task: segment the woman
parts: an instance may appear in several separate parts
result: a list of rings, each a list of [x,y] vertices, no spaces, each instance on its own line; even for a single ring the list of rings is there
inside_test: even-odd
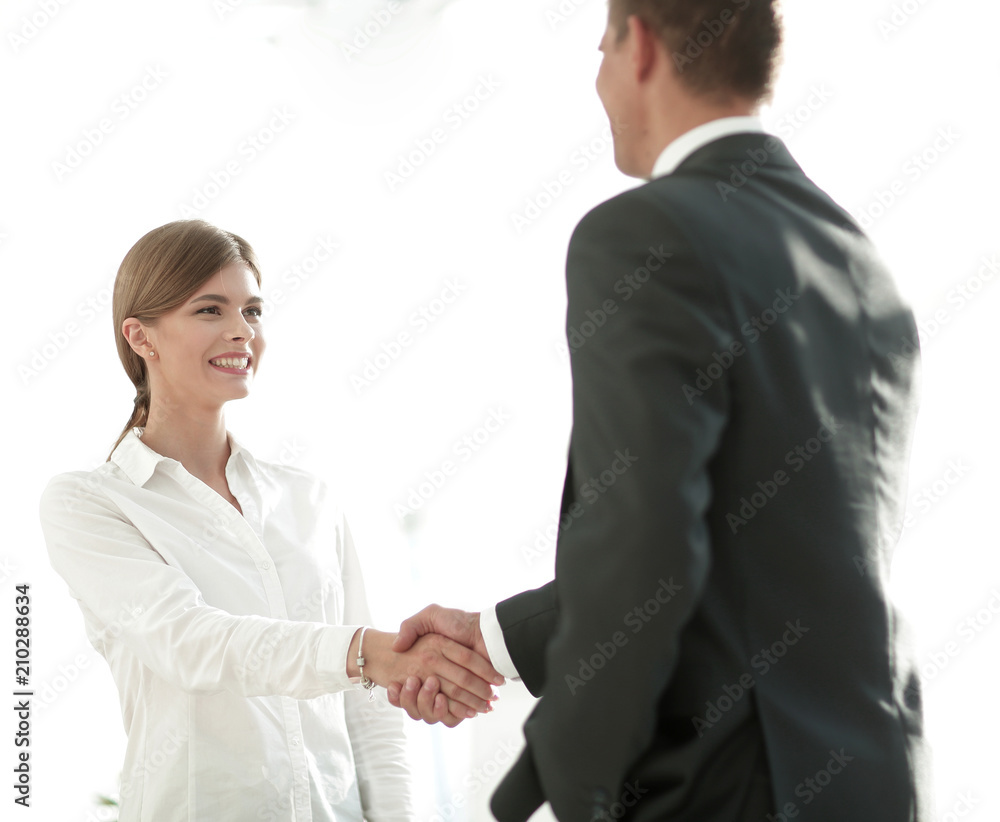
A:
[[[225,429],[224,405],[247,395],[266,349],[261,320],[260,272],[254,253],[245,240],[200,221],[180,221],[157,228],[139,240],[122,261],[114,287],[113,308],[118,354],[137,391],[133,414],[105,464],[91,472],[72,472],[53,477],[42,496],[41,520],[51,562],[81,606],[89,641],[107,659],[118,688],[128,741],[122,780],[120,820],[314,820],[412,820],[413,815],[401,717],[370,686],[437,675],[451,711],[459,719],[487,709],[496,672],[476,654],[438,636],[402,655],[389,650],[394,635],[364,628],[370,620],[360,570],[349,530],[322,481],[297,468],[258,460]]]

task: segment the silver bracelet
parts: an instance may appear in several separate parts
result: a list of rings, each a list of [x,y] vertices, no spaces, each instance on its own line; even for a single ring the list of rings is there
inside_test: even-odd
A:
[[[373,689],[376,683],[365,675],[363,668],[365,661],[363,654],[363,644],[364,634],[368,626],[362,628],[359,640],[358,656],[356,661],[361,675],[361,685],[370,692],[369,701],[375,701],[375,695]]]

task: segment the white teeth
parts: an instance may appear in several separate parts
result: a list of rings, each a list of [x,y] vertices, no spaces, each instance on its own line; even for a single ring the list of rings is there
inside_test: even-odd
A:
[[[222,367],[231,368],[246,369],[248,366],[249,358],[218,358],[210,361],[211,364]]]

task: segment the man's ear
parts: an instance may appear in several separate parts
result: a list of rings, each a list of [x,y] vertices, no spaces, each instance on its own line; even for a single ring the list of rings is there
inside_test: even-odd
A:
[[[132,348],[139,356],[144,357],[148,356],[148,351],[153,349],[153,344],[146,333],[146,329],[139,320],[133,317],[129,317],[123,321],[122,330],[123,336]]]
[[[626,44],[630,50],[631,63],[637,80],[644,81],[651,75],[657,59],[657,50],[661,45],[659,37],[639,16],[634,14],[628,16],[626,23],[628,30],[626,38]]]

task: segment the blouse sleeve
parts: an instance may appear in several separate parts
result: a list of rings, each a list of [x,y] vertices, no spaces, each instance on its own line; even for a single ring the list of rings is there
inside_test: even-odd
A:
[[[375,701],[369,701],[369,692],[361,689],[350,690],[345,695],[346,720],[356,763],[358,781],[365,818],[369,822],[415,822],[412,789],[412,773],[408,765],[403,712],[389,705],[384,688],[375,687]],[[360,566],[349,528],[342,518],[340,547],[345,596],[345,622],[370,626],[371,620]]]
[[[78,600],[91,627],[91,640],[102,654],[109,637],[124,644],[143,664],[172,685],[192,693],[232,692],[246,696],[281,695],[304,699],[351,688],[346,671],[346,651],[356,627],[277,619],[255,615],[234,615],[206,604],[197,586],[186,574],[166,562],[106,495],[100,493],[84,472],[76,472],[54,476],[43,492],[40,505],[41,524],[51,564]]]

